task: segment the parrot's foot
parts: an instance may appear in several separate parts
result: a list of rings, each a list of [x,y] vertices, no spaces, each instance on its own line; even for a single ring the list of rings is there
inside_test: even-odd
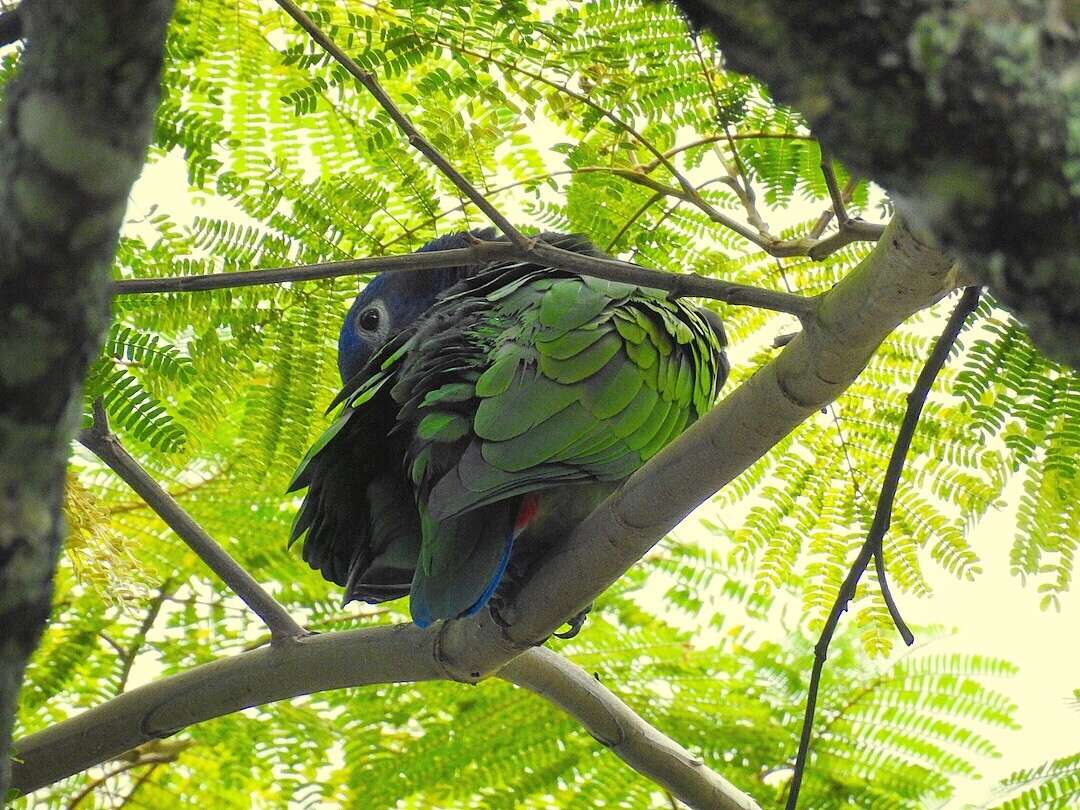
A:
[[[557,632],[552,635],[563,640],[575,638],[578,635],[586,620],[588,614],[593,607],[591,603],[567,622],[569,629],[563,633]]]

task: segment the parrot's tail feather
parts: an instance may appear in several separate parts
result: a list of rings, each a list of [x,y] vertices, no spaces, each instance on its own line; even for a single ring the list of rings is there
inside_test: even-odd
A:
[[[494,503],[442,521],[429,523],[432,534],[428,542],[433,550],[427,557],[423,551],[412,583],[410,609],[414,623],[423,628],[438,620],[474,615],[488,604],[503,579],[508,566],[516,539],[536,512],[534,499],[514,499]]]
[[[485,606],[494,594],[504,575],[510,559],[514,540],[518,532],[513,532],[507,540],[497,568],[484,591],[472,605],[464,611],[463,616],[470,616],[475,614]]]

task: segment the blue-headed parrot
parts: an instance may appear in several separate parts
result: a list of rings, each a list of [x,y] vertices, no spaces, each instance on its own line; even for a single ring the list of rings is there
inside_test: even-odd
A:
[[[303,558],[325,578],[344,587],[344,601],[378,603],[410,595],[411,616],[417,625],[473,614],[486,605],[504,582],[509,564],[521,571],[586,517],[619,484],[709,408],[728,374],[724,330],[718,315],[653,289],[603,280],[531,262],[501,261],[482,265],[378,274],[363,290],[347,312],[340,334],[338,362],[343,383],[341,412],[302,461],[289,491],[308,488],[293,527],[292,542],[304,535]],[[467,247],[474,239],[495,239],[491,230],[442,236],[420,249],[430,251]],[[543,242],[583,254],[603,256],[582,237],[543,232]]]

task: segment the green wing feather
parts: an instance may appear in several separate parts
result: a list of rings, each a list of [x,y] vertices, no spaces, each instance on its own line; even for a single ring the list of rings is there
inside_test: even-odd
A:
[[[410,452],[423,466],[415,479],[432,520],[438,523],[512,496],[576,481],[618,481],[635,470],[708,409],[726,374],[721,338],[696,308],[659,292],[619,283],[575,277],[555,270],[531,274],[501,286],[480,281],[488,306],[470,313],[471,322],[462,328],[459,339],[470,346],[469,366],[477,375],[472,400],[457,399],[438,421],[455,427],[442,437],[417,435]],[[394,394],[424,401],[412,418],[417,425],[428,425],[432,417],[419,411],[440,411],[446,398],[429,380],[439,377],[431,363],[423,361],[424,344],[417,343]],[[461,431],[462,419],[470,418],[471,430]],[[442,462],[430,464],[434,451]]]
[[[414,617],[420,623],[464,613],[486,598],[505,564],[519,495],[569,484],[618,482],[633,472],[709,408],[727,374],[722,332],[717,318],[657,291],[523,263],[501,266],[468,278],[443,297],[412,333],[392,341],[344,388],[342,413],[312,449],[297,470],[293,488],[309,485],[313,463],[343,463],[342,436],[354,442],[372,408],[396,410],[389,438],[406,446],[403,473],[411,483],[416,501],[415,517],[369,521],[391,532],[411,531],[419,540],[395,547],[394,553],[417,556],[412,587]],[[295,536],[318,529],[318,505],[308,508],[311,491],[298,519]],[[404,566],[385,544],[381,564],[387,581],[400,590],[396,575]],[[377,558],[380,538],[368,538],[363,564]],[[385,585],[368,577],[365,598]],[[341,576],[340,560],[330,567]],[[583,249],[569,240],[563,247]]]

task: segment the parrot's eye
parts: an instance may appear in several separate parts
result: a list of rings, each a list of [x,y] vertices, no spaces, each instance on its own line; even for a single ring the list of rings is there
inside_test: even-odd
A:
[[[358,319],[358,323],[361,330],[368,332],[376,332],[380,326],[381,316],[379,310],[374,307],[370,307],[362,312]]]

